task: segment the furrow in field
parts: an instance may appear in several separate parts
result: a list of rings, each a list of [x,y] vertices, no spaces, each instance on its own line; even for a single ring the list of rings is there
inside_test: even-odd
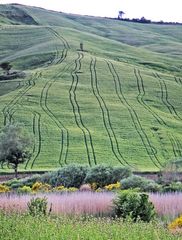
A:
[[[91,81],[91,85],[93,93],[99,104],[101,110],[103,122],[107,133],[110,141],[112,151],[117,160],[123,165],[131,166],[132,167],[123,156],[121,152],[120,151],[118,141],[116,135],[114,131],[111,123],[110,114],[106,104],[103,98],[100,93],[100,91],[98,85],[98,81],[96,67],[96,59],[93,59],[92,57],[90,65]]]
[[[145,149],[150,159],[156,167],[160,168],[161,164],[157,156],[157,154],[156,150],[152,145],[144,129],[143,128],[138,116],[138,115],[135,110],[131,105],[126,98],[125,94],[123,93],[121,80],[119,75],[114,66],[113,63],[109,62],[108,61],[108,66],[113,77],[115,88],[116,93],[120,101],[127,109],[129,113],[133,123],[133,125],[138,134]]]
[[[182,84],[182,79],[178,77],[175,77],[174,75],[175,82],[180,85]]]
[[[61,147],[60,151],[59,160],[60,165],[65,164],[67,164],[67,160],[69,145],[69,132],[67,128],[64,125],[57,117],[51,109],[49,108],[48,103],[48,95],[51,88],[54,83],[56,82],[57,78],[61,77],[59,72],[59,75],[56,76],[55,79],[48,81],[44,86],[41,93],[41,99],[40,104],[45,113],[50,117],[58,128],[59,128],[61,135],[60,139],[61,143]],[[69,69],[72,64],[71,62],[70,64],[68,64],[61,70],[61,74],[62,74]]]
[[[42,141],[41,132],[41,114],[35,111],[34,112],[35,116],[34,121],[34,134],[35,138],[39,138],[36,141],[36,145],[34,146],[36,146],[34,150],[34,153],[31,165],[31,167],[32,169],[41,151],[41,145]],[[27,168],[28,162],[27,165],[24,167]]]
[[[58,128],[60,131],[60,141],[61,145],[60,146],[59,163],[60,165],[67,164],[67,160],[69,145],[69,134],[68,130],[63,124],[56,116],[53,112],[48,106],[48,98],[49,92],[53,84],[56,82],[57,78],[61,77],[62,74],[67,70],[68,70],[72,63],[69,63],[56,75],[51,78],[53,79],[48,80],[45,84],[41,92],[40,101],[40,105],[43,110],[52,120]],[[64,48],[60,57],[51,63],[54,64],[62,63],[66,58],[68,49],[69,46],[66,40],[58,34],[58,33],[51,28],[48,28],[49,31],[54,34],[54,36],[63,42]],[[57,53],[57,58],[59,55],[59,53]]]
[[[174,155],[175,158],[179,158],[182,157],[181,144],[177,138],[173,135],[171,133],[170,138],[170,139]]]
[[[142,76],[140,70],[136,71],[138,70],[134,69],[134,73],[137,81],[137,86],[139,94],[138,93],[137,100],[141,105],[142,106],[150,113],[152,114],[152,115],[156,120],[159,124],[165,127],[167,127],[167,125],[165,121],[155,112],[149,107],[151,106],[148,106],[145,102],[144,98],[146,93],[145,90],[144,81]],[[161,141],[160,137],[157,139],[159,139],[161,146],[163,146],[164,148],[164,146]],[[166,149],[161,149],[164,150]]]
[[[154,118],[155,118],[158,123],[162,125],[166,125],[165,121],[156,113],[146,104],[144,99],[145,93],[144,81],[141,75],[140,70],[136,71],[138,70],[134,69],[134,73],[137,81],[137,86],[139,94],[138,93],[137,99],[140,104],[150,113],[151,113]]]
[[[163,104],[165,105],[173,117],[178,120],[182,120],[182,119],[177,112],[174,106],[169,102],[168,95],[168,91],[167,86],[164,79],[160,77],[161,76],[157,73],[155,73],[154,76],[157,80],[158,79],[160,85],[161,91],[161,96]]]
[[[72,72],[71,74],[72,76],[72,81],[71,86],[69,90],[69,94],[70,102],[72,106],[75,121],[78,127],[82,132],[84,137],[84,141],[86,149],[88,161],[89,165],[97,164],[96,159],[92,138],[91,134],[89,130],[84,123],[82,119],[82,117],[79,104],[77,98],[77,89],[79,81],[78,71],[79,73],[81,69],[81,61],[85,55],[78,53],[78,57],[75,61],[75,67]]]
[[[6,125],[8,120],[10,124],[11,122],[11,120],[16,110],[14,110],[15,105],[18,104],[23,97],[35,84],[35,79],[39,78],[40,76],[38,72],[37,73],[36,72],[32,78],[31,76],[31,79],[26,82],[27,86],[25,85],[23,89],[18,92],[12,99],[3,109],[2,112],[3,110],[4,120],[4,125]]]
[[[27,169],[28,165],[32,165],[29,167],[32,168],[41,151],[41,144],[42,140],[40,139],[42,139],[41,134],[41,126],[40,122],[41,118],[41,114],[35,111],[31,111],[33,115],[33,120],[32,129],[34,137],[34,141],[33,145],[32,156],[30,160],[26,162],[25,169]],[[32,161],[32,163],[29,162]]]
[[[59,64],[67,57],[68,49],[70,49],[69,42],[68,44],[67,40],[56,31],[53,28],[47,27],[48,31],[50,31],[57,39],[63,43],[63,49],[61,55],[61,57],[59,57],[59,52],[57,48],[56,49],[57,55],[55,61],[54,59],[54,64]]]

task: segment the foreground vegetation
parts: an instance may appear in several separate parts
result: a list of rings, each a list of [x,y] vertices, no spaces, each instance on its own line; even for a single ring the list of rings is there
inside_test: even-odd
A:
[[[83,239],[94,240],[106,240],[110,239],[119,240],[154,240],[158,239],[163,240],[179,240],[181,236],[171,234],[168,230],[164,228],[160,222],[142,223],[144,222],[131,223],[131,221],[114,220],[101,218],[83,217],[33,217],[29,215],[23,214],[14,214],[6,215],[0,212],[0,220],[1,224],[0,233],[1,239],[6,240],[12,239],[16,240],[25,239],[34,240],[32,239],[43,240],[41,239],[48,240],[52,239],[57,240],[62,240],[66,239],[75,240]]]

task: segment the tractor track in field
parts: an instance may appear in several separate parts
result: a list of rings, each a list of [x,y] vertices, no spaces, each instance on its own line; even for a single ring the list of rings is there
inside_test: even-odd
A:
[[[159,132],[155,132],[156,136],[157,137],[161,148],[161,152],[164,159],[169,159],[169,153],[165,146],[165,143],[162,141],[163,137],[162,138]],[[169,138],[167,135],[168,139],[169,139]]]
[[[46,27],[50,33],[51,33],[59,40],[63,43],[63,48],[62,53],[60,58],[59,56],[59,52],[57,48],[56,47],[57,52],[56,50],[57,54],[57,60],[56,58],[53,64],[58,64],[62,63],[67,56],[68,49],[70,49],[69,42],[68,44],[67,40],[56,31],[52,28],[48,27]]]
[[[92,91],[99,104],[102,115],[103,122],[110,141],[112,151],[114,155],[121,165],[128,166],[132,167],[123,156],[120,151],[118,141],[116,135],[114,131],[111,123],[110,114],[106,104],[103,98],[100,93],[98,85],[98,81],[96,67],[96,59],[93,59],[92,57],[90,64],[91,81],[91,85]]]
[[[53,80],[50,80],[46,82],[41,92],[40,101],[40,105],[45,114],[49,116],[56,126],[57,126],[61,133],[61,146],[59,158],[59,163],[61,166],[63,161],[66,165],[67,163],[67,158],[69,146],[69,132],[67,128],[64,125],[57,117],[48,106],[48,97],[49,91],[53,84],[56,82],[57,78],[61,76],[60,72],[57,76],[55,76]],[[72,64],[73,63],[68,63],[61,71],[62,75],[67,69],[69,69]],[[64,159],[64,160],[62,159],[63,157]]]
[[[49,91],[52,86],[56,81],[59,76],[60,78],[62,74],[68,69],[69,69],[72,64],[73,63],[69,63],[60,71],[62,72],[58,74],[53,77],[53,79],[47,81],[42,89],[40,99],[40,105],[42,109],[51,119],[61,132],[61,136],[60,140],[61,144],[59,158],[59,163],[62,167],[63,163],[66,164],[67,164],[67,160],[69,145],[69,132],[67,128],[64,125],[57,117],[48,106],[48,99]],[[68,45],[67,41],[51,28],[48,28],[49,31],[55,35],[58,39],[62,41],[64,46],[60,59],[56,59],[56,61],[53,61],[52,64],[60,64],[66,59],[69,45]],[[56,56],[59,56],[59,52],[58,54],[57,52]],[[65,42],[66,41],[66,43],[64,42],[63,41],[63,38]],[[58,48],[57,51],[58,52]]]
[[[33,158],[31,165],[31,170],[33,167],[35,162],[39,155],[41,151],[42,138],[41,135],[41,114],[35,111],[34,112],[35,115],[34,119],[34,136],[38,135],[38,144],[37,151],[35,148],[34,154],[36,151],[36,155]],[[35,126],[37,126],[37,130],[35,127]]]
[[[21,92],[21,89],[13,98],[4,108],[3,110],[4,120],[4,125],[8,124],[7,123],[7,118],[9,118],[9,122],[11,122],[14,114],[16,110],[13,111],[14,106],[18,103],[25,94],[34,86],[35,86],[35,78],[39,78],[41,75],[41,73],[37,72],[32,76],[34,77],[27,81],[25,86],[23,86],[24,88]],[[38,144],[37,152],[35,156],[31,165],[31,169],[32,168],[34,164],[40,153],[41,149],[41,138],[40,121],[41,117],[40,113],[39,113],[35,111],[30,111],[34,114],[33,127],[33,132],[35,137],[35,122],[37,122]],[[56,48],[56,55],[54,59],[52,60],[48,66],[50,65],[62,63],[66,57],[67,55],[67,49],[64,49],[67,48],[65,47],[70,48],[69,45],[66,40],[53,30],[51,31],[63,42],[64,48],[60,58],[59,56],[59,52]],[[35,153],[35,148],[34,146],[33,153]],[[46,95],[48,95],[48,91],[47,90]],[[48,89],[51,87],[52,83],[51,84]],[[55,60],[55,58],[59,58]],[[27,163],[26,168],[28,164],[29,163]],[[49,30],[51,29],[50,27]],[[47,108],[47,103],[46,106]],[[37,121],[36,120],[37,117]]]
[[[56,36],[58,38],[63,42],[64,48],[69,49],[70,49],[69,42],[68,44],[67,40],[56,31],[52,28],[50,27],[46,27],[51,33],[52,31],[52,34]]]
[[[23,91],[18,92],[15,96],[8,104],[4,110],[4,114],[5,118],[4,123],[6,125],[7,120],[5,119],[9,117],[9,123],[11,123],[14,115],[16,111],[16,108],[14,111],[14,108],[18,103],[21,104],[20,102],[23,97],[24,97],[27,92],[35,86],[35,78],[36,80],[39,79],[41,76],[41,72],[36,72],[32,77],[32,78],[27,81],[26,80],[26,84],[24,87]],[[40,153],[41,149],[41,139],[40,124],[40,120],[41,116],[40,113],[36,112],[37,111],[27,110],[30,112],[35,116],[35,115],[38,116],[37,130],[38,136],[38,142],[37,153],[33,160],[33,164],[32,162],[33,165],[35,161]],[[25,168],[26,169],[28,165],[30,160],[26,163]],[[35,152],[35,148],[34,147],[33,152]],[[35,129],[35,125],[33,128]],[[21,105],[22,107],[24,106],[22,105]]]
[[[19,96],[20,94],[21,96],[21,90],[10,100],[12,101],[8,102],[8,104],[4,107],[2,111],[4,119],[4,127],[7,123],[7,118],[9,118],[9,123],[11,121],[10,118],[9,113],[9,109],[11,105],[11,103],[12,105],[15,100],[16,102],[16,100]],[[23,87],[24,86],[20,87],[23,88]]]
[[[143,77],[142,76],[140,70],[138,70],[134,69],[134,74],[136,78],[137,82],[138,93],[137,100],[141,106],[142,106],[150,113],[151,113],[154,118],[161,126],[168,127],[167,123],[156,113],[151,109],[151,107],[146,104],[144,98],[146,93],[144,83]],[[159,144],[160,142],[161,147],[163,147],[162,150],[162,154],[165,160],[165,158],[163,152],[164,151],[166,151],[165,147],[164,149],[164,144],[162,142],[160,137],[158,135]]]
[[[161,99],[163,103],[167,108],[172,116],[176,119],[178,120],[182,120],[182,119],[178,114],[174,106],[169,102],[168,95],[168,91],[167,86],[164,79],[160,77],[161,76],[157,73],[155,73],[153,74],[156,79],[158,80],[161,90]]]
[[[35,79],[38,79],[39,77],[40,76],[36,74],[38,73],[36,73],[33,78],[33,79],[27,81],[28,85],[27,83],[27,87],[25,87],[25,90],[19,95],[8,109],[9,121],[11,124],[13,117],[13,116],[16,111],[17,110],[13,108],[21,101],[21,100],[30,89],[35,86]]]
[[[89,165],[92,166],[92,161],[95,165],[97,164],[96,157],[93,144],[92,138],[90,130],[86,127],[83,121],[79,104],[77,100],[77,87],[79,82],[79,78],[78,73],[80,72],[81,68],[81,60],[82,60],[84,56],[83,53],[78,53],[78,56],[76,60],[75,61],[75,67],[71,73],[72,77],[72,82],[69,91],[69,95],[70,103],[71,103],[74,116],[77,127],[82,131],[84,139],[87,155]]]
[[[23,90],[20,90],[11,100],[3,109],[2,111],[4,116],[4,127],[7,123],[7,121],[8,119],[10,124],[12,119],[14,113],[15,113],[16,110],[13,111],[13,109],[15,106],[22,98],[35,84],[35,78],[36,80],[39,76],[37,75],[40,73],[37,73],[33,76],[34,77],[26,82],[27,84],[28,82],[27,86],[22,86]]]
[[[144,81],[141,75],[140,70],[136,71],[138,70],[134,69],[134,74],[136,78],[137,82],[137,86],[139,94],[138,93],[137,100],[140,104],[141,105],[149,112],[152,114],[152,115],[156,120],[159,124],[163,125],[167,125],[165,121],[156,113],[145,103],[144,97],[146,92],[145,93]]]
[[[182,147],[181,144],[177,138],[173,135],[171,134],[169,138],[170,138],[170,143],[171,141],[172,148],[174,155],[175,159],[176,158],[182,157],[182,149],[181,151]]]
[[[133,123],[133,125],[137,132],[147,153],[147,154],[153,163],[156,167],[160,168],[162,165],[159,160],[157,156],[157,152],[155,148],[151,145],[150,141],[144,129],[143,128],[138,116],[138,115],[135,110],[127,100],[122,90],[122,86],[119,74],[117,72],[112,62],[107,62],[109,69],[113,77],[115,88],[116,93],[120,101],[127,109],[131,117],[131,119]]]
[[[182,79],[180,78],[178,78],[174,76],[175,81],[176,83],[181,85],[182,83]]]
[[[25,169],[27,169],[28,165],[30,162],[31,161],[32,161],[31,166],[30,168],[32,169],[36,160],[38,157],[41,151],[42,138],[41,135],[41,114],[36,111],[31,111],[33,115],[33,127],[32,127],[34,138],[34,144],[32,154],[33,160],[32,158],[28,161],[27,162],[25,166]],[[38,139],[36,139],[36,136],[38,136]]]

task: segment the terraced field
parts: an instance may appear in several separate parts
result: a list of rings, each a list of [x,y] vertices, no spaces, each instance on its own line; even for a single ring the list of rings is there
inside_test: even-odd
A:
[[[103,163],[114,165],[130,166],[135,170],[158,170],[172,159],[178,159],[182,157],[182,100],[181,96],[182,86],[182,26],[149,25],[130,23],[109,19],[59,13],[42,9],[17,5],[0,5],[0,62],[10,61],[14,69],[26,71],[26,78],[0,81],[0,128],[9,123],[23,122],[34,138],[31,160],[22,166],[22,170],[51,170],[70,163],[79,163],[93,165]],[[79,51],[81,41],[85,51]]]

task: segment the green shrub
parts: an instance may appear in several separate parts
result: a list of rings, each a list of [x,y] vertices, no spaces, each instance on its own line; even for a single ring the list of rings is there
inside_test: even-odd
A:
[[[79,188],[83,183],[87,173],[88,169],[86,166],[78,165],[69,165],[62,168],[56,172],[52,173],[49,184],[53,185],[51,186],[56,186],[63,185],[63,186],[68,188],[70,187],[74,187]]]
[[[155,183],[155,181],[147,179],[143,177],[135,175],[133,175],[125,179],[121,180],[121,183],[122,189],[132,189],[137,188],[141,190],[141,191],[150,192],[156,192],[161,190],[161,186],[159,184]]]
[[[41,181],[43,183],[45,183],[50,184],[51,178],[55,175],[53,174],[57,173],[57,171],[52,171],[54,172],[47,172],[41,175],[40,179],[38,180]]]
[[[46,198],[42,198],[36,197],[38,198],[33,198],[29,201],[31,202],[28,202],[27,207],[28,205],[28,210],[29,214],[33,216],[37,216],[46,215],[47,213],[47,200]]]
[[[5,184],[13,189],[15,189],[23,186],[22,182],[21,181],[21,180],[15,178],[13,179],[12,179],[6,182],[7,183]]]
[[[41,175],[37,174],[33,175],[32,176],[21,179],[13,179],[8,181],[7,184],[7,185],[13,189],[15,189],[23,187],[25,185],[31,187],[32,187],[33,184],[40,179]]]
[[[25,186],[18,188],[18,193],[31,193],[31,187],[25,185]]]
[[[37,174],[33,175],[29,177],[23,178],[20,183],[24,186],[24,185],[32,187],[32,186],[35,182],[40,181],[41,177],[41,175],[40,174]]]
[[[149,201],[149,197],[146,193],[142,193],[132,190],[124,190],[119,192],[113,202],[114,204],[114,212],[115,216],[125,218],[123,219],[130,218],[134,221],[140,220],[148,222],[154,218],[155,214],[155,212],[153,204]]]
[[[84,181],[86,183],[93,184],[91,183],[96,183],[97,185],[97,187],[103,187],[111,183],[112,183],[113,174],[112,176],[113,171],[113,167],[109,166],[100,165],[90,168],[88,172]]]
[[[168,185],[164,186],[163,187],[162,191],[165,192],[182,192],[182,183],[180,182],[173,182]]]
[[[103,165],[98,165],[89,169],[89,170],[87,173],[87,175],[84,182],[89,184],[96,183],[97,185],[97,187],[103,187],[107,185],[115,183],[119,181],[124,178],[128,177],[131,175],[131,171],[129,168],[123,167],[115,167]]]
[[[110,183],[115,183],[121,180],[122,179],[130,177],[132,173],[131,169],[127,167],[114,167],[112,173],[112,179]]]

